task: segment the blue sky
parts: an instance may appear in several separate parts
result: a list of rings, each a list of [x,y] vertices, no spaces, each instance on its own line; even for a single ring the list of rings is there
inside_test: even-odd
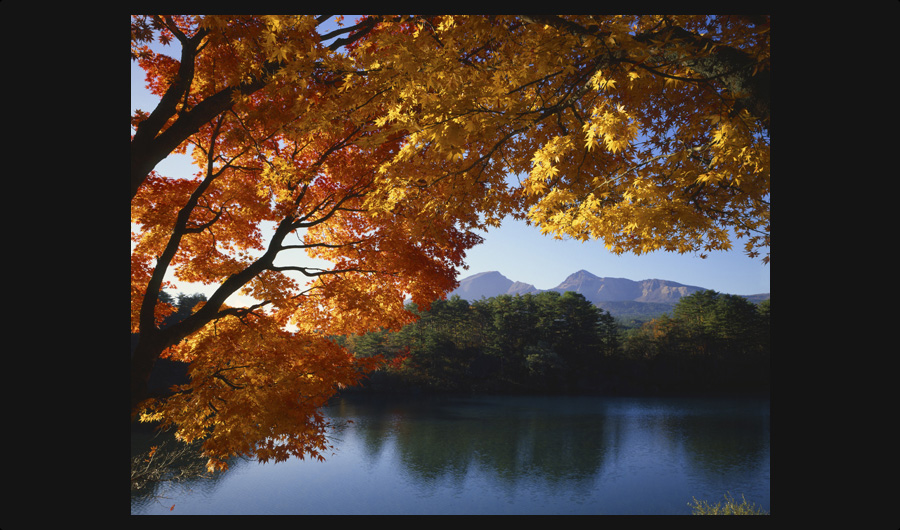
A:
[[[538,229],[508,218],[497,228],[481,234],[486,241],[468,252],[466,261],[470,269],[460,271],[459,278],[484,271],[498,271],[511,280],[529,283],[540,289],[549,289],[559,284],[570,274],[582,269],[601,277],[616,277],[634,280],[661,279],[712,289],[723,293],[747,295],[770,292],[770,277],[771,265],[764,265],[759,257],[751,258],[744,256],[742,240],[733,240],[735,250],[727,252],[712,252],[705,260],[696,255],[658,252],[637,256],[628,254],[616,255],[606,250],[603,243],[598,241],[581,242],[568,240],[564,241],[541,235]],[[143,71],[132,61],[131,95],[132,113],[137,108],[150,112],[159,100],[146,90]],[[192,175],[196,170],[185,157],[173,155],[159,164],[156,169],[161,174],[174,177]],[[182,287],[185,291],[210,293],[212,289],[194,285]],[[351,24],[355,17],[348,16],[346,20]]]
[[[616,255],[607,251],[601,241],[582,242],[567,240],[557,240],[540,234],[538,228],[507,218],[499,228],[482,234],[486,242],[467,253],[468,272],[463,270],[459,278],[480,272],[495,270],[512,280],[531,284],[540,289],[549,289],[559,284],[570,274],[583,269],[597,276],[627,278],[632,280],[661,279],[712,289],[723,293],[747,295],[770,292],[770,265],[763,265],[760,258],[748,258],[740,250],[710,254],[705,260],[691,254],[680,255],[675,253],[657,252],[637,256],[632,254]],[[735,246],[740,249],[744,246],[738,240]]]

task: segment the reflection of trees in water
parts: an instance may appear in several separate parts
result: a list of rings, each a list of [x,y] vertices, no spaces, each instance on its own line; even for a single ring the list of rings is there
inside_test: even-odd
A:
[[[397,462],[396,474],[409,476],[424,496],[445,487],[477,487],[477,480],[487,480],[512,498],[529,489],[551,494],[592,496],[598,477],[609,477],[610,471],[629,473],[629,469],[618,465],[620,457],[641,466],[640,455],[655,459],[662,455],[673,455],[671,465],[683,467],[699,483],[711,483],[745,473],[751,475],[768,463],[768,403],[762,402],[749,410],[745,402],[674,399],[659,400],[549,397],[477,398],[430,398],[414,399],[360,395],[338,399],[326,412],[334,424],[330,437],[340,453],[342,445],[358,447],[367,463]],[[205,461],[196,449],[175,459],[163,479],[149,482],[144,488],[132,490],[132,511],[140,511],[146,504],[160,502],[167,507],[184,491],[211,497],[228,471],[205,477]],[[133,434],[133,457],[155,445],[185,448],[169,434]],[[717,492],[690,491],[691,496],[721,495]],[[242,459],[228,461],[232,471],[242,465]],[[723,484],[723,488],[739,493],[733,484]],[[183,470],[198,469],[203,472],[193,476]]]
[[[573,481],[591,481],[603,463],[604,443],[602,420],[595,414],[583,414],[576,411],[560,411],[558,406],[541,406],[542,399],[516,398],[522,406],[510,408],[506,401],[438,399],[416,402],[407,400],[379,403],[369,397],[362,406],[357,406],[354,400],[342,400],[334,409],[335,415],[354,418],[354,435],[367,445],[366,454],[371,458],[378,457],[386,443],[394,442],[405,471],[424,484],[446,479],[461,483],[473,467],[487,472],[512,488],[521,480],[533,481],[536,476],[549,483],[564,482],[570,487]]]
[[[330,419],[333,425],[329,432],[329,438],[339,450],[343,440],[350,435],[362,440],[361,446],[368,460],[375,461],[390,441],[390,435],[395,429],[397,425],[403,422],[403,407],[396,407],[402,400],[395,402],[383,399],[368,397],[356,402],[346,399],[337,399],[328,408]],[[353,423],[348,424],[345,420],[349,420]]]
[[[652,457],[662,454],[684,455],[691,463],[686,467],[716,476],[730,473],[735,466],[762,465],[768,444],[768,414],[756,416],[726,400],[712,406],[708,400],[629,400],[605,401],[601,398],[529,398],[525,397],[467,400],[463,399],[387,400],[371,396],[341,400],[332,410],[335,419],[352,418],[354,423],[341,429],[341,436],[358,438],[365,447],[365,453],[372,463],[393,443],[405,472],[422,485],[447,481],[461,487],[471,472],[485,472],[511,491],[519,485],[541,480],[552,490],[589,491],[606,464],[616,459],[620,452],[635,452],[635,444],[645,444],[642,450]]]
[[[720,484],[722,491],[733,490],[759,483],[760,476],[768,476],[769,432],[769,403],[765,400],[743,399],[670,398],[665,400],[636,400],[627,406],[632,408],[630,414],[624,410],[611,411],[606,423],[608,433],[615,437],[610,439],[610,447],[633,455],[637,450],[679,456],[675,459],[664,461],[663,465],[677,465],[687,473],[687,480],[693,484]],[[692,491],[692,495],[720,495],[720,491],[698,492]],[[610,455],[610,461],[618,457]]]
[[[694,416],[685,418],[683,428],[685,432],[690,432],[691,436],[685,437],[686,456],[690,461],[688,468],[694,473],[702,476],[703,482],[712,483],[726,476],[733,477],[742,476],[751,481],[754,474],[761,473],[768,474],[768,470],[762,468],[768,464],[769,430],[769,416],[767,411],[756,414],[748,410],[735,411],[724,407],[716,413],[703,416]],[[738,485],[731,483],[722,485],[727,489],[735,490]]]

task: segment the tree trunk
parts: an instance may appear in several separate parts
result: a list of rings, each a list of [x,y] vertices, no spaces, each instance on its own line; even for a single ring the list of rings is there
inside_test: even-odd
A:
[[[138,407],[140,403],[150,397],[148,387],[149,378],[155,364],[163,348],[159,337],[155,333],[145,334],[140,335],[139,339],[131,358],[131,410],[132,418],[139,412]]]

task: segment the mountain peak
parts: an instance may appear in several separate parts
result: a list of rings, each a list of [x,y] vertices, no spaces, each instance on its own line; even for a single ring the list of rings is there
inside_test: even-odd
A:
[[[505,294],[525,294],[538,291],[533,285],[513,281],[507,278],[497,271],[488,271],[469,276],[461,280],[458,288],[451,292],[449,296],[457,295],[464,299],[472,301],[482,298],[489,298]]]
[[[695,286],[688,286],[665,280],[648,280],[636,281],[624,278],[599,277],[588,271],[583,269],[569,275],[561,284],[548,290],[560,292],[573,291],[581,294],[589,301],[595,304],[603,302],[652,302],[673,304],[683,297],[702,289]],[[489,298],[504,294],[515,295],[541,292],[532,285],[508,279],[497,271],[488,271],[469,276],[461,280],[458,288],[450,293],[470,301],[482,298]]]
[[[628,311],[634,312],[634,305],[652,307],[660,314],[667,307],[671,307],[681,299],[705,288],[681,284],[670,280],[651,279],[638,281],[622,278],[599,277],[583,269],[570,275],[556,287],[546,290],[560,292],[573,291],[582,295],[590,302],[604,308],[609,308],[616,304]],[[508,279],[497,271],[488,271],[469,276],[460,280],[458,288],[448,295],[457,295],[464,300],[471,301],[503,295],[514,295],[537,294],[545,290],[536,289],[533,285]],[[768,294],[751,297],[756,301],[769,298]]]

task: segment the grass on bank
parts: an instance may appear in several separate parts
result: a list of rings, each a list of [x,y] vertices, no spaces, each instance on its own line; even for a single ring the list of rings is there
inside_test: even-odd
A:
[[[692,515],[770,515],[762,507],[758,507],[753,503],[748,504],[742,493],[742,501],[739,505],[734,498],[729,493],[725,493],[725,504],[719,503],[711,505],[706,501],[698,501],[695,497],[693,498]]]

